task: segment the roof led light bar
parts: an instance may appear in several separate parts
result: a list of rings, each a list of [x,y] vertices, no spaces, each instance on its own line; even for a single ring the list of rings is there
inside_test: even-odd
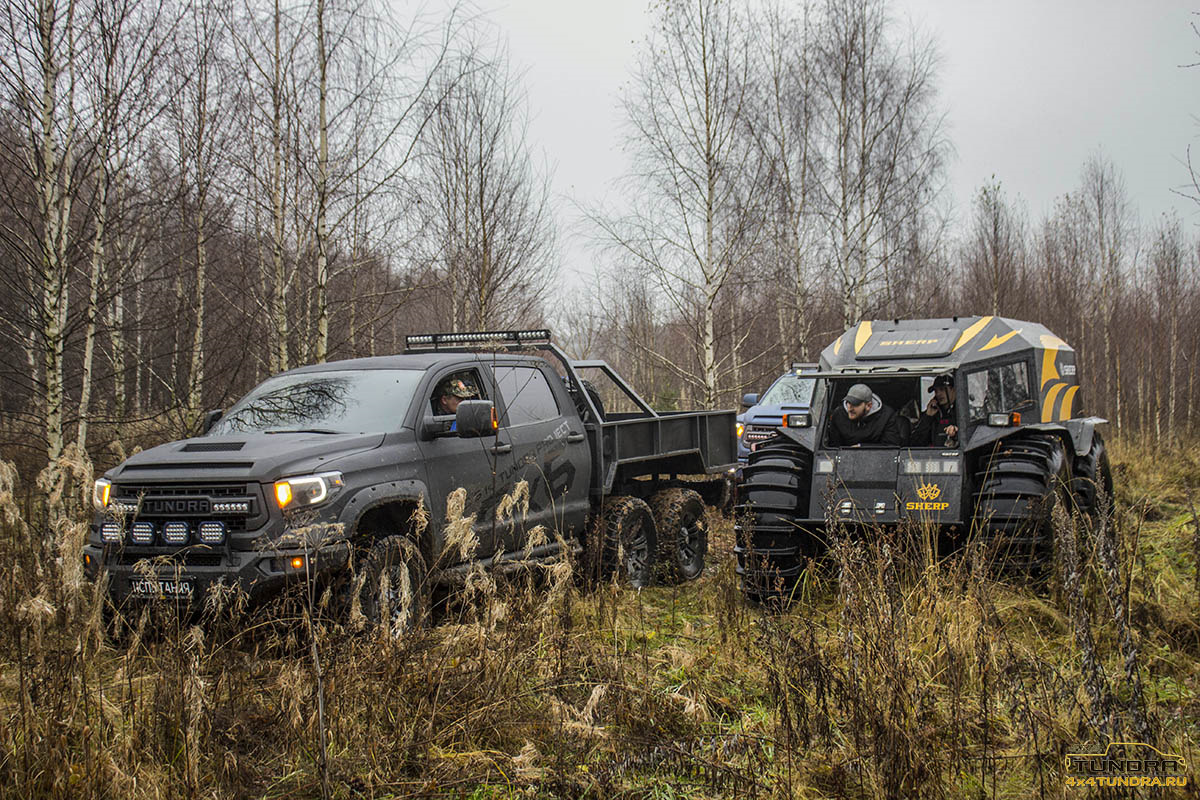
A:
[[[460,332],[454,333],[433,333],[409,335],[405,338],[406,352],[435,351],[440,349],[459,348],[492,344],[515,346],[526,346],[538,344],[549,344],[551,340],[551,332],[547,329],[533,329],[529,330]]]

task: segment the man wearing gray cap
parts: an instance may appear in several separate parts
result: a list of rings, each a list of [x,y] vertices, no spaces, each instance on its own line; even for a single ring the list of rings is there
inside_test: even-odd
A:
[[[859,383],[852,386],[846,394],[841,406],[834,411],[829,437],[830,446],[840,447],[866,445],[877,445],[900,446],[902,437],[895,411],[883,404],[880,398],[867,385]]]

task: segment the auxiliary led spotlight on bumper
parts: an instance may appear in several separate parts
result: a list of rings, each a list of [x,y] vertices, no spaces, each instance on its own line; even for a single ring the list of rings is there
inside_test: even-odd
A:
[[[101,525],[101,537],[104,542],[108,544],[113,544],[120,543],[123,539],[123,532],[120,524],[113,522],[106,522]]]
[[[176,545],[180,545],[187,544],[190,532],[188,523],[179,521],[168,522],[163,525],[162,534],[164,540],[167,544]]]
[[[149,545],[153,543],[155,534],[155,528],[153,524],[148,522],[137,522],[132,525],[130,532],[130,540],[134,543],[140,545]]]
[[[199,540],[205,544],[220,544],[224,541],[226,533],[226,527],[224,523],[219,521],[206,521],[200,523],[198,527],[198,532]]]

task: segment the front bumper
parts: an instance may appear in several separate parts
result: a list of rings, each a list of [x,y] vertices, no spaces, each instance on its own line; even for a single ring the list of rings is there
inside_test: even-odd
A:
[[[88,579],[95,580],[106,574],[110,596],[118,609],[126,604],[165,599],[183,602],[202,602],[216,587],[229,587],[244,593],[252,604],[273,596],[289,585],[309,579],[319,579],[344,568],[349,561],[350,545],[343,539],[308,548],[277,547],[268,549],[238,550],[227,547],[209,547],[197,545],[171,553],[124,545],[99,545],[90,541],[83,549],[84,570]]]

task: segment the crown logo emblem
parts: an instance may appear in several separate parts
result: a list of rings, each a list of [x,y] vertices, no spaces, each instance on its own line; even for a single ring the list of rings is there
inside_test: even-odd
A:
[[[929,501],[935,500],[940,496],[941,490],[938,485],[930,483],[922,483],[917,489],[917,494],[922,500]]]

